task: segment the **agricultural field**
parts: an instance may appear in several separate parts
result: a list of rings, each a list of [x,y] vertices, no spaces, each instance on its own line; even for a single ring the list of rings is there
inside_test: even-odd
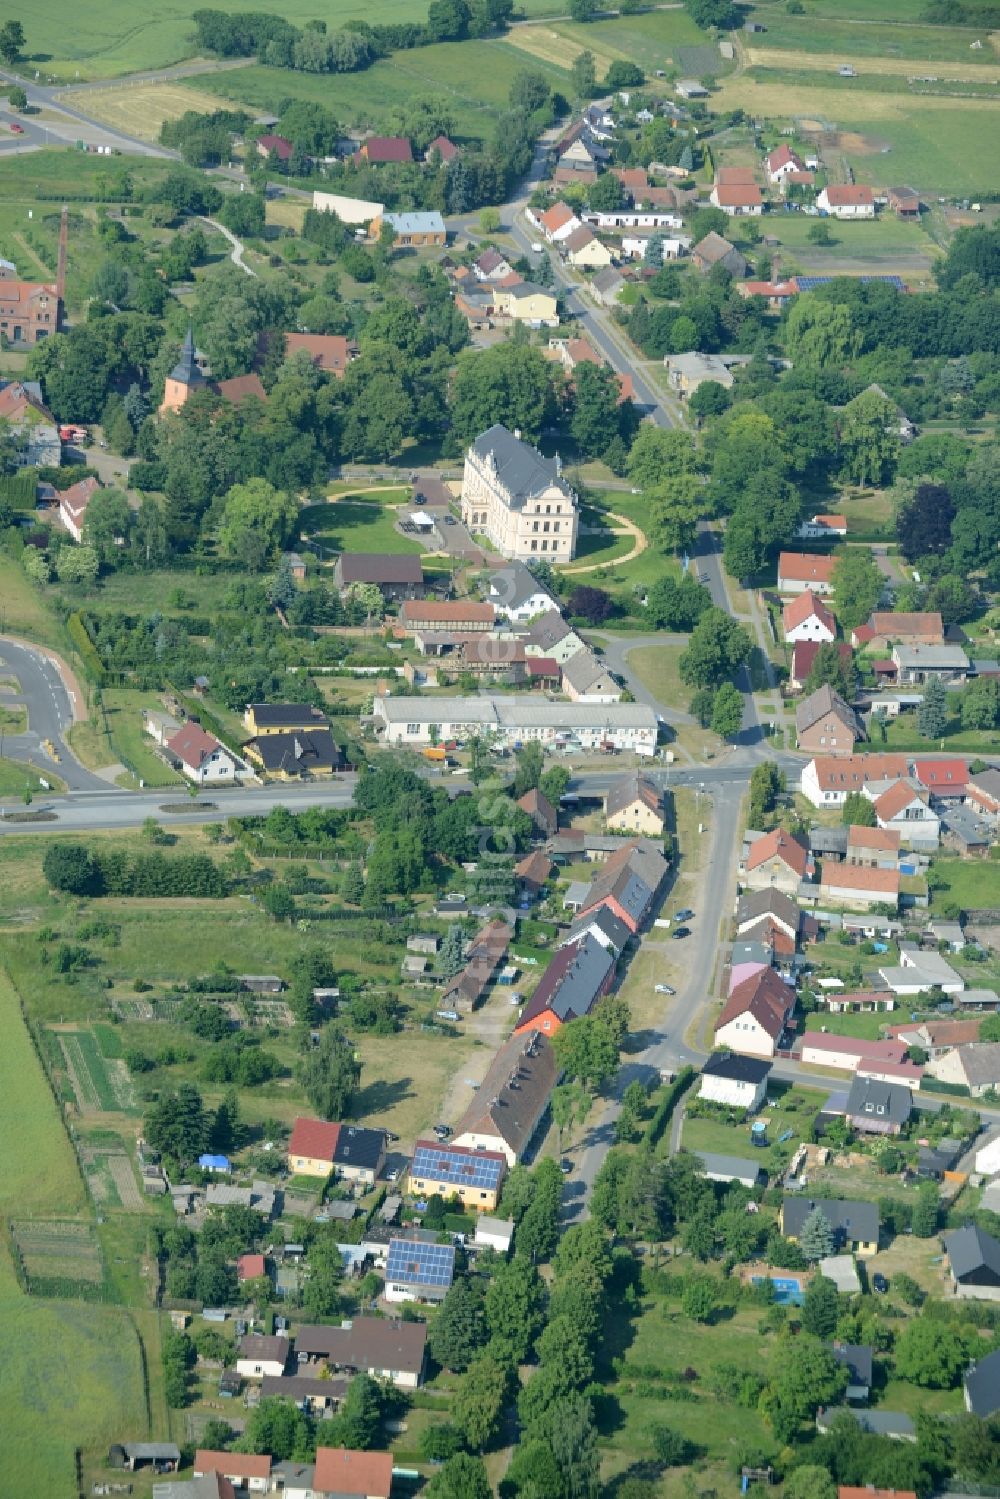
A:
[[[986,165],[1000,149],[1000,103],[975,97],[961,101],[937,96],[913,97],[872,88],[842,89],[810,85],[794,77],[758,78],[753,70],[722,80],[712,106],[719,109],[740,108],[775,121],[791,120],[800,132],[833,135],[833,145],[824,145],[824,154],[841,153],[853,167],[857,180],[879,186],[904,181],[927,193],[970,194],[990,191],[992,180]],[[973,155],[963,150],[971,132],[982,144],[982,153]]]
[[[888,213],[873,221],[829,224],[831,243],[825,246],[811,244],[807,236],[816,219],[800,213],[775,213],[768,217],[768,232],[778,239],[783,253],[783,272],[791,274],[794,267],[804,274],[835,275],[844,271],[856,273],[863,268],[880,274],[899,274],[909,281],[929,280],[933,264],[941,252],[923,225],[903,223]]]
[[[96,1112],[135,1112],[134,1092],[123,1061],[119,1058],[109,1058],[104,1055],[94,1034],[90,1031],[72,1029],[56,1032],[80,1111],[84,1114]]]
[[[995,73],[998,52],[985,33],[966,27],[919,24],[917,18],[899,14],[904,4],[880,5],[881,17],[849,17],[849,5],[826,5],[824,15],[818,14],[822,6],[809,6],[806,14],[794,17],[779,6],[760,11],[757,17],[767,30],[746,42],[751,61],[758,61],[757,52],[780,52],[794,56],[793,67],[815,68],[850,62],[861,70],[865,63],[876,64],[875,71],[913,71],[910,62],[930,62],[936,65],[932,70],[944,76],[950,64],[963,70],[960,76],[968,76],[981,69]],[[970,44],[981,39],[982,48],[974,49]]]
[[[157,142],[163,122],[176,119],[190,109],[208,113],[226,107],[226,101],[217,95],[202,89],[186,88],[176,83],[151,83],[67,92],[66,102],[105,124],[139,139]]]
[[[658,69],[668,69],[672,64],[685,69],[690,64],[682,60],[684,52],[704,47],[705,36],[683,10],[642,14],[583,25],[564,20],[547,25],[515,27],[503,43],[527,52],[537,61],[550,64],[568,71],[579,53],[586,49],[593,53],[599,78],[613,60],[619,59],[637,62],[651,75]],[[713,69],[724,66],[717,48],[711,45]]]
[[[104,1273],[99,1243],[92,1225],[86,1222],[62,1219],[11,1220],[11,1234],[32,1294],[72,1294],[72,1286],[80,1285],[83,1295],[100,1287]],[[54,1292],[47,1288],[55,1283],[68,1289]]]
[[[68,82],[108,78],[132,72],[162,68],[194,57],[194,33],[190,18],[195,4],[154,5],[148,0],[129,5],[128,0],[88,0],[73,9],[71,21],[62,0],[42,0],[24,20],[27,38],[24,60],[47,76]],[[427,11],[425,0],[376,0],[364,10],[365,18],[374,23],[424,21]],[[279,12],[288,20],[300,26],[317,15],[309,0],[295,0]],[[557,0],[520,0],[519,11],[533,16],[559,11]],[[323,17],[330,29],[344,24],[355,12],[340,2],[326,9]],[[219,9],[235,11],[245,8],[241,0],[220,0]]]

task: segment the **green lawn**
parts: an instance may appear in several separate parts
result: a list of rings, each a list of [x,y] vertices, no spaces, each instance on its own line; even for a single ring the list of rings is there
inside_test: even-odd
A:
[[[363,498],[343,497],[324,504],[305,506],[300,514],[299,525],[302,540],[316,541],[321,547],[324,560],[330,560],[332,554],[344,551],[400,554],[405,553],[419,554],[424,550],[419,542],[395,530],[395,514],[388,505],[404,503],[409,491],[388,491],[386,497],[375,495]]]
[[[963,860],[959,858],[935,857],[932,866],[934,874],[945,881],[946,888],[932,893],[932,906],[939,905],[943,901],[955,901],[964,909],[980,909],[1000,905],[1000,864],[985,860]]]
[[[771,1175],[788,1161],[802,1138],[809,1138],[813,1119],[825,1100],[827,1091],[797,1087],[783,1091],[775,1087],[776,1106],[772,1108],[765,1106],[755,1118],[766,1121],[769,1144],[766,1148],[752,1147],[750,1140],[750,1121],[730,1125],[723,1117],[692,1118],[686,1114],[682,1132],[682,1147],[694,1153],[704,1151],[752,1158]],[[778,1138],[789,1130],[793,1132],[790,1138],[778,1145]]]
[[[910,750],[931,754],[942,745],[946,753],[964,752],[995,755],[1000,749],[1000,731],[980,730],[962,730],[957,712],[950,714],[945,734],[942,741],[929,742],[920,735],[917,729],[916,715],[912,713],[903,713],[886,724],[886,750]],[[873,749],[878,750],[883,748],[877,733],[873,742]]]
[[[855,24],[843,13],[851,8],[851,1],[824,5],[822,0],[819,5],[808,4],[804,15],[789,15],[784,7],[772,6],[759,10],[759,18],[767,27],[765,34],[753,36],[749,44],[755,47],[835,54],[837,61],[853,62],[890,58],[924,61],[953,61],[988,70],[992,78],[997,61],[985,38],[982,50],[970,51],[970,42],[980,34],[967,28],[916,24],[922,4],[913,16],[900,15],[908,0],[893,0],[892,5],[879,4],[880,17],[866,15],[863,27]]]
[[[33,793],[45,792],[46,788],[42,787],[39,773],[33,766],[4,757],[0,759],[0,796],[7,798],[23,796],[26,784]],[[52,775],[45,775],[45,779],[49,782],[49,790],[65,790],[64,784],[53,771]]]
[[[936,245],[921,225],[900,221],[890,214],[885,214],[873,221],[845,222],[830,222],[828,226],[832,242],[829,246],[816,246],[809,241],[809,232],[816,222],[814,218],[800,213],[776,214],[769,217],[767,230],[778,239],[782,247],[790,251],[806,251],[820,273],[820,263],[824,257],[837,261],[852,257],[867,260],[899,254],[922,254],[933,260],[939,253]]]

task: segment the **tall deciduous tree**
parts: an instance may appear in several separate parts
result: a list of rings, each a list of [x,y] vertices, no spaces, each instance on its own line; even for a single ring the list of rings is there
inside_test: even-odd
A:
[[[884,584],[882,576],[869,551],[865,548],[849,548],[842,551],[835,562],[832,578],[837,615],[845,629],[851,629],[867,621],[880,598]]]
[[[310,1047],[299,1063],[298,1076],[312,1105],[323,1118],[331,1120],[343,1120],[349,1109],[360,1081],[361,1065],[355,1055],[352,1044],[332,1027],[327,1027],[321,1034],[318,1044]]]

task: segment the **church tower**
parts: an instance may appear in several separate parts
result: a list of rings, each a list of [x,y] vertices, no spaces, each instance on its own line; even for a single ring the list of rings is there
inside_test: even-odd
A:
[[[160,415],[180,410],[186,402],[193,390],[205,384],[205,379],[195,361],[195,349],[192,330],[189,324],[179,360],[165,381],[164,395],[159,411]]]

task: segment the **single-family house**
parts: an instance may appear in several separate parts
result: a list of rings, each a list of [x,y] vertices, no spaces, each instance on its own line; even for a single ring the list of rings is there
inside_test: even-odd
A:
[[[385,1152],[385,1131],[300,1117],[295,1122],[289,1142],[287,1157],[290,1173],[318,1177],[334,1175],[350,1181],[370,1185],[376,1180],[384,1162]]]
[[[866,737],[863,722],[858,714],[829,683],[825,683],[796,705],[796,726],[797,748],[813,754],[852,756],[856,742]]]
[[[778,889],[791,896],[796,895],[802,881],[811,877],[812,867],[808,848],[802,839],[780,827],[752,841],[745,862],[745,867],[740,869],[740,881],[749,890]]]
[[[735,919],[737,935],[746,939],[767,942],[775,953],[788,957],[795,952],[803,920],[803,914],[797,903],[781,890],[770,886],[757,890],[745,890],[737,903]]]
[[[799,642],[832,643],[836,636],[836,621],[834,615],[810,589],[792,598],[784,607],[782,614],[782,624],[785,643],[795,644]]]
[[[597,238],[590,226],[584,223],[576,228],[560,242],[559,249],[565,260],[576,269],[600,270],[612,266],[613,258],[611,252],[603,242]]]
[[[835,558],[827,555],[795,552],[780,552],[777,575],[777,585],[779,593],[801,593],[807,591],[824,596],[832,593]]]
[[[851,219],[875,219],[875,202],[873,190],[870,186],[863,184],[828,184],[817,196],[816,205],[822,214],[844,220]]]
[[[476,1249],[491,1249],[499,1254],[505,1254],[509,1252],[514,1235],[515,1224],[513,1219],[503,1219],[483,1213],[477,1220],[473,1243]]]
[[[815,756],[801,772],[800,787],[803,795],[816,807],[842,807],[849,793],[864,791],[866,786],[873,784],[891,783],[906,777],[909,769],[907,758],[900,754],[864,754],[841,758],[828,753]]]
[[[194,1456],[193,1470],[195,1479],[219,1473],[241,1494],[267,1494],[270,1490],[272,1459],[269,1455],[262,1455],[205,1449],[198,1449]]]
[[[441,1007],[470,1012],[483,1000],[505,958],[513,934],[510,926],[500,920],[490,920],[480,929],[467,949],[465,967],[447,981],[441,995]]]
[[[102,487],[100,481],[96,477],[90,476],[63,490],[58,492],[58,505],[60,521],[76,542],[81,543],[83,539],[83,530],[88,506],[95,493],[99,492]]]
[[[550,960],[535,991],[523,1008],[515,1026],[515,1035],[536,1030],[551,1038],[566,1022],[588,1015],[597,1001],[610,990],[615,974],[615,955],[589,932],[576,942],[559,948]]]
[[[447,164],[460,154],[460,148],[444,134],[440,134],[429,143],[424,154],[425,163],[434,163],[435,157],[440,164]]]
[[[1000,1042],[988,1041],[976,1041],[958,1045],[940,1053],[927,1062],[927,1071],[940,1081],[967,1087],[971,1097],[980,1097],[1000,1087]]]
[[[876,990],[858,990],[854,991],[828,990],[821,993],[820,1000],[826,1010],[832,1013],[876,1013],[880,1011],[892,1012],[895,1008],[895,997],[890,991]]]
[[[503,254],[491,246],[486,249],[473,263],[472,270],[477,279],[483,281],[503,281],[513,273],[513,267]]]
[[[914,761],[914,772],[917,782],[935,799],[942,802],[960,801],[965,797],[969,779],[968,765],[964,760],[954,757],[942,759],[919,759]]]
[[[333,738],[329,727],[310,730],[270,734],[248,741],[244,747],[248,759],[257,764],[267,777],[282,780],[289,780],[315,774],[329,774],[347,768],[347,762],[343,751]]]
[[[668,866],[661,853],[647,840],[629,840],[607,858],[601,871],[594,879],[582,907],[581,914],[587,914],[606,906],[635,933],[639,930],[649,915],[667,874]]]
[[[733,364],[740,361],[733,357],[707,353],[689,352],[665,356],[664,360],[670,385],[683,397],[689,396],[706,383],[716,383],[730,390],[734,383]]]
[[[875,905],[886,905],[895,910],[899,907],[900,875],[898,868],[885,869],[856,864],[827,860],[823,862],[819,891],[819,898],[822,904],[843,905],[855,910],[866,910]]]
[[[303,1325],[295,1333],[295,1348],[300,1367],[305,1363],[306,1367],[347,1374],[364,1373],[374,1378],[388,1380],[400,1388],[415,1389],[422,1383],[425,1371],[427,1323],[370,1316],[356,1316],[337,1325]]]
[[[512,560],[490,576],[488,599],[497,614],[511,623],[525,623],[556,607],[556,601],[549,589],[542,584],[528,566],[517,560]]]
[[[240,1339],[237,1349],[236,1371],[245,1379],[259,1379],[266,1375],[277,1377],[283,1374],[288,1362],[290,1347],[289,1339],[283,1335],[271,1336],[256,1334],[246,1334]]]
[[[898,643],[892,647],[891,658],[897,669],[897,679],[900,684],[921,684],[936,680],[947,686],[957,686],[965,683],[969,669],[969,658],[959,645],[948,644],[929,646]]]
[[[391,1452],[367,1451],[319,1446],[316,1451],[309,1499],[390,1499],[393,1481],[393,1457]],[[284,1492],[288,1498],[288,1485]]]
[[[609,267],[596,273],[589,283],[589,289],[591,294],[597,302],[606,307],[612,307],[616,306],[626,286],[625,280],[615,268]]]
[[[245,1253],[237,1257],[237,1279],[241,1283],[262,1278],[267,1274],[266,1261],[263,1254],[255,1253]]]
[[[551,1045],[540,1032],[532,1031],[526,1034],[514,1034],[497,1051],[478,1090],[455,1128],[453,1139],[455,1144],[501,1150],[512,1168],[528,1150],[546,1113],[559,1070]]]
[[[739,1053],[747,1053],[754,1056],[773,1057],[778,1050],[795,1005],[795,993],[771,968],[762,970],[733,990],[722,1009],[714,1027],[714,1045]]]
[[[640,836],[658,837],[662,835],[665,827],[665,813],[662,795],[655,783],[647,777],[636,772],[613,781],[605,794],[604,803],[605,824],[610,829]]]
[[[976,1362],[964,1376],[963,1385],[966,1410],[984,1420],[990,1419],[1000,1408],[1000,1350],[996,1350]]]
[[[517,804],[531,818],[538,836],[550,839],[556,832],[558,827],[558,813],[549,800],[538,788],[533,788],[517,799]]]
[[[444,220],[438,211],[407,211],[395,213],[385,213],[381,222],[393,229],[393,246],[415,248],[442,247],[446,244],[447,236]]]
[[[213,785],[234,783],[242,766],[240,761],[212,735],[208,733],[194,720],[188,720],[166,742],[165,748],[178,764],[183,774],[198,785]]]
[[[921,210],[921,200],[919,192],[908,186],[887,187],[886,192],[887,205],[895,212],[897,218],[906,221],[919,221]]]
[[[845,1391],[845,1398],[849,1401],[864,1404],[868,1401],[873,1380],[873,1348],[869,1345],[854,1345],[835,1340],[830,1350],[835,1362],[848,1370],[848,1384]],[[864,1490],[863,1492],[870,1498],[870,1491]]]
[[[793,1241],[797,1240],[806,1221],[817,1208],[826,1218],[832,1232],[836,1246],[869,1257],[877,1252],[880,1232],[880,1220],[878,1206],[871,1202],[843,1199],[812,1199],[802,1194],[784,1194],[779,1214],[779,1223],[782,1234]]]
[[[698,1096],[712,1102],[753,1112],[760,1108],[766,1095],[771,1063],[761,1058],[735,1054],[726,1051],[713,1054],[702,1068]]]
[[[267,133],[258,138],[256,144],[257,151],[260,156],[267,159],[273,156],[277,161],[286,164],[290,161],[294,153],[295,148],[292,142],[279,134]]]
[[[898,1135],[911,1116],[912,1104],[910,1088],[904,1084],[888,1081],[856,1071],[848,1096],[845,1110],[847,1121],[854,1130],[865,1134]]]
[[[734,184],[716,181],[710,193],[710,201],[713,206],[720,209],[730,217],[738,217],[747,216],[758,217],[763,213],[764,203],[760,188],[754,182]]]
[[[752,940],[734,942],[730,955],[728,993],[760,971],[773,966],[773,952],[770,943]]]
[[[711,232],[693,246],[692,259],[696,269],[703,274],[709,273],[716,265],[720,265],[736,279],[741,279],[746,276],[748,265],[746,258],[729,241],[715,231]]]
[[[766,155],[765,162],[768,179],[774,185],[780,184],[791,172],[802,172],[806,170],[804,163],[795,151],[786,143],[782,143]]]
[[[795,539],[827,541],[837,541],[845,538],[847,534],[847,517],[840,513],[816,513],[811,518],[801,521],[795,532]]]
[[[953,1292],[958,1298],[1000,1301],[1000,1241],[977,1225],[969,1223],[962,1227],[944,1235],[943,1240]]]
[[[339,379],[343,379],[349,362],[358,357],[360,351],[357,343],[343,335],[288,332],[284,336],[286,358],[291,358],[300,353],[305,353],[316,368]]]
[[[337,560],[333,572],[333,585],[343,594],[354,584],[373,584],[378,587],[386,601],[422,598],[424,582],[420,558],[412,554],[390,554],[342,553]]]
[[[571,701],[593,703],[615,703],[621,700],[622,690],[610,671],[589,648],[584,647],[563,664],[561,674],[562,690]]]
[[[354,156],[354,160],[357,165],[374,165],[412,162],[413,158],[412,149],[409,139],[401,136],[387,137],[373,135],[363,142]]]
[[[611,912],[605,905],[576,919],[559,942],[560,947],[574,943],[586,935],[591,935],[618,958],[625,949],[632,935],[627,925]]]
[[[248,703],[243,716],[244,726],[255,739],[295,731],[303,732],[329,727],[329,721],[319,709],[308,703],[281,702],[277,703]]]
[[[873,798],[878,827],[898,834],[901,844],[912,849],[932,849],[937,847],[940,839],[940,817],[931,807],[930,794],[912,778],[906,778],[894,782]],[[869,788],[864,793],[871,797],[873,788]]]
[[[757,1161],[738,1156],[702,1151],[698,1151],[695,1156],[696,1162],[700,1162],[702,1169],[698,1174],[708,1180],[727,1184],[737,1182],[749,1188],[756,1187],[761,1181],[761,1167]]]
[[[390,1303],[415,1300],[435,1304],[443,1301],[452,1283],[455,1267],[455,1244],[441,1244],[400,1235],[390,1240],[385,1271],[384,1299]]]
[[[790,302],[792,298],[798,295],[798,288],[795,279],[784,282],[757,280],[742,281],[735,283],[736,293],[745,300],[755,297],[760,297],[766,302],[770,310],[779,311]]]
[[[410,1190],[422,1198],[437,1194],[446,1199],[458,1195],[464,1208],[482,1212],[493,1212],[496,1208],[507,1167],[506,1157],[502,1152],[485,1150],[434,1141],[417,1139],[409,1169]]]

